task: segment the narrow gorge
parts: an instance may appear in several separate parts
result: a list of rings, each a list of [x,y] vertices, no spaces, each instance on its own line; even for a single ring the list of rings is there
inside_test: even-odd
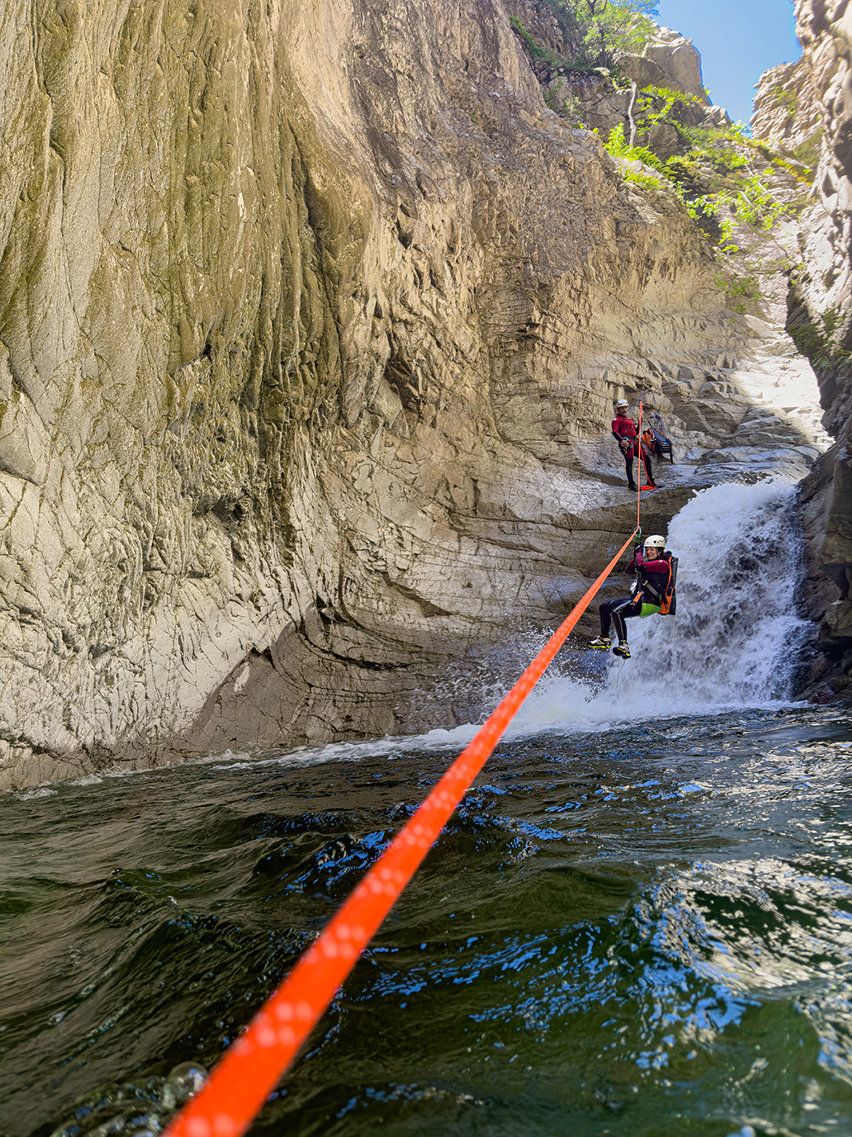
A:
[[[804,482],[800,498],[811,574],[799,602],[815,633],[802,655],[802,692],[821,701],[848,695],[852,648],[852,497],[849,492],[851,8],[845,1],[797,0],[802,59],[763,77],[751,145],[785,207],[769,239],[759,227],[747,254],[765,266],[759,296],[721,266],[711,233],[649,165],[604,141],[637,142],[637,91],[653,91],[642,144],[658,161],[678,158],[679,127],[724,132],[733,124],[705,95],[695,48],[666,28],[620,62],[622,79],[568,67],[569,31],[546,0],[197,0],[182,6],[164,0],[15,0],[0,12],[2,168],[0,211],[0,785],[15,789],[104,769],[152,766],[190,755],[409,734],[477,719],[483,690],[525,664],[523,633],[556,626],[631,527],[635,508],[608,435],[614,401],[622,396],[662,413],[678,455],[645,505],[648,528],[661,531],[698,488],[774,471]],[[817,374],[826,419],[800,395]]]
[[[8,0],[0,9],[0,1031],[2,1137],[412,1137],[817,1137],[852,1130],[852,595],[852,0],[423,0]],[[654,463],[654,486],[630,490],[611,422],[623,400],[634,418],[656,415],[672,447]],[[678,558],[673,609],[626,596],[637,574],[668,580]],[[636,560],[637,522],[657,569]]]

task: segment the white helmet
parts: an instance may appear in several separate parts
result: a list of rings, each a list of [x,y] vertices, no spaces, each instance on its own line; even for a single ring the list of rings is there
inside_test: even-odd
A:
[[[615,405],[617,409],[622,407],[627,408],[629,405],[627,399],[619,399]]]
[[[647,548],[654,548],[665,549],[665,538],[660,535],[651,535],[644,539],[644,546]]]

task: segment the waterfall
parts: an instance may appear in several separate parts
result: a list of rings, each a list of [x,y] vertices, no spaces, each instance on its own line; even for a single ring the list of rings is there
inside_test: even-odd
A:
[[[543,679],[515,720],[513,734],[556,727],[599,729],[618,723],[676,715],[709,714],[734,708],[768,707],[789,701],[801,645],[811,627],[795,613],[795,592],[802,573],[803,546],[793,507],[795,484],[779,478],[751,484],[729,483],[701,491],[670,521],[666,545],[679,559],[677,614],[629,620],[628,629],[632,658],[624,662],[607,653],[605,662],[596,657],[604,673],[598,681],[570,677],[571,661],[566,655],[561,671]],[[599,595],[599,599],[628,594],[631,578],[615,574]]]
[[[582,638],[575,632],[508,727],[506,738],[518,738],[545,731],[596,731],[668,717],[710,715],[740,708],[770,708],[789,705],[803,643],[814,627],[795,614],[795,593],[803,571],[803,545],[794,507],[796,483],[777,477],[753,483],[728,483],[698,492],[670,522],[666,545],[679,560],[676,614],[628,621],[632,659],[623,662],[609,653],[585,652]],[[463,747],[479,728],[470,723],[450,729],[436,729],[424,735],[297,748],[287,756],[288,762],[311,764],[415,749]],[[598,601],[627,593],[634,578],[615,572],[599,594]],[[229,763],[254,768],[259,759],[233,755]],[[542,646],[541,633],[530,638],[528,661]],[[485,711],[491,711],[503,692],[496,691]],[[601,549],[603,564],[612,551]]]

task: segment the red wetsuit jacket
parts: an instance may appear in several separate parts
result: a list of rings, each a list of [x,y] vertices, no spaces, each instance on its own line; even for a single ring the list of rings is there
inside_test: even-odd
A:
[[[626,416],[618,416],[611,422],[612,433],[618,442],[626,441],[631,444],[624,451],[625,460],[629,460],[636,456],[637,448],[637,439],[638,431],[637,424],[631,419]],[[646,456],[650,457],[648,450],[643,446]]]
[[[638,574],[638,584],[643,594],[643,598],[646,603],[661,604],[668,584],[671,569],[668,557],[649,560],[644,559],[642,547],[637,545],[634,555],[634,560],[627,571]]]

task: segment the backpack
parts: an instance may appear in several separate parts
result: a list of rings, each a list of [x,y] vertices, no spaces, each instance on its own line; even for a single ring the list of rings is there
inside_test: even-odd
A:
[[[664,615],[672,615],[676,613],[676,585],[678,562],[678,558],[674,557],[669,553],[667,557],[669,564],[669,576],[665,589],[659,614]]]
[[[649,415],[651,422],[647,429],[643,431],[643,442],[661,461],[665,456],[673,464],[673,454],[672,443],[666,435],[661,417],[655,412]]]

